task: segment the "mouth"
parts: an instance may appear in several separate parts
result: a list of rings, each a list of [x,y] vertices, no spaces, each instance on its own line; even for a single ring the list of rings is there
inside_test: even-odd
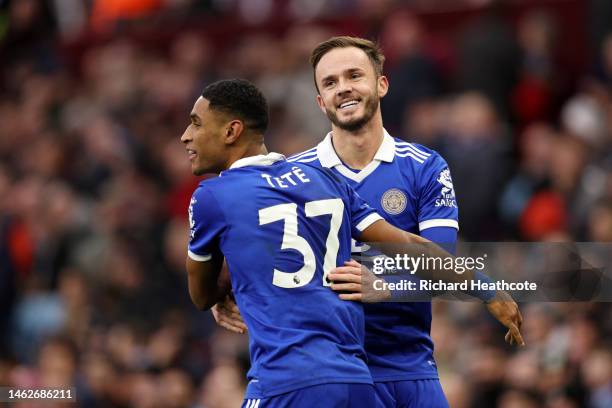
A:
[[[352,100],[345,101],[341,103],[338,107],[338,110],[349,110],[355,107],[359,104],[360,100],[356,99],[352,99]]]
[[[197,152],[195,150],[191,149],[186,149],[188,156],[191,162],[192,161],[197,157]]]

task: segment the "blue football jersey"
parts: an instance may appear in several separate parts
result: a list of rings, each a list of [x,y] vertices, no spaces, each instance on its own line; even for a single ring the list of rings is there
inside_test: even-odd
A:
[[[233,292],[249,332],[251,368],[248,374],[249,383],[245,398],[264,398],[314,385],[326,383],[372,383],[364,349],[364,313],[361,303],[343,301],[329,287],[325,274],[350,259],[351,237],[357,238],[363,230],[381,217],[358,196],[348,184],[328,170],[287,162],[282,155],[272,153],[239,160],[217,178],[202,181],[193,195],[189,209],[191,235],[187,255],[198,261],[207,261],[213,256],[222,254],[228,263]]]
[[[451,177],[447,164],[436,152],[420,145],[405,142],[391,136],[385,131],[383,141],[372,162],[360,171],[353,170],[344,165],[334,150],[331,133],[315,148],[289,158],[290,162],[307,164],[328,169],[343,177],[358,193],[371,206],[390,223],[403,230],[417,234],[431,227],[450,227],[458,229],[458,210]],[[375,382],[426,379],[437,378],[437,370],[433,356],[433,344],[430,336],[431,322],[431,302],[365,304],[366,324],[366,349],[369,367]],[[353,253],[362,254],[370,249],[364,244],[354,243]]]

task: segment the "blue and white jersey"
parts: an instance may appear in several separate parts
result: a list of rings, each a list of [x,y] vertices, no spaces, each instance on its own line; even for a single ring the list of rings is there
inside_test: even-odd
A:
[[[286,161],[281,154],[271,153],[239,160],[217,178],[202,181],[193,195],[189,211],[191,232],[188,254],[195,261],[205,261],[222,254],[228,263],[234,296],[249,331],[251,366],[246,398],[264,398],[315,385],[327,383],[372,383],[364,349],[364,314],[362,304],[343,301],[330,289],[325,274],[350,259],[351,237],[358,238],[363,230],[381,217],[358,196],[348,184],[328,170]]]
[[[289,161],[297,164],[302,163],[329,169],[346,179],[362,198],[390,223],[403,230],[418,234],[431,227],[449,227],[458,229],[458,210],[449,169],[444,159],[434,151],[420,145],[405,142],[390,136],[385,130],[383,141],[372,162],[360,171],[351,170],[340,159],[333,148],[331,131],[319,145],[303,153],[290,157]],[[375,382],[437,378],[437,370],[433,356],[433,344],[430,336],[431,322],[431,302],[413,302],[409,303],[393,303],[365,304],[366,322],[366,349],[369,367]],[[352,252],[360,254],[368,248],[357,242]]]

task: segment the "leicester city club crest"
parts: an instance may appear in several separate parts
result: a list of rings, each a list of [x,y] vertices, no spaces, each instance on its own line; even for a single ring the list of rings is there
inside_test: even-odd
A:
[[[398,189],[393,188],[386,191],[383,195],[381,199],[381,203],[383,208],[388,214],[395,215],[399,214],[405,210],[407,202],[407,198],[404,192]]]

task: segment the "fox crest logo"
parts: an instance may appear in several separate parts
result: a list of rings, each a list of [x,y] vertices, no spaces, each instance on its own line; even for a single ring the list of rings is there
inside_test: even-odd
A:
[[[435,206],[438,207],[442,206],[451,207],[457,207],[452,179],[450,174],[450,170],[447,168],[440,172],[437,180],[442,186],[441,193],[441,197],[436,200]]]
[[[393,188],[386,191],[383,195],[381,199],[381,204],[384,210],[389,214],[393,215],[397,215],[401,213],[405,210],[407,203],[407,198],[404,192],[398,189]]]
[[[452,194],[453,197],[455,195],[452,181],[450,173],[450,171],[447,167],[447,169],[442,170],[437,180],[437,181],[443,185],[443,187],[441,193],[444,197],[448,194]]]

